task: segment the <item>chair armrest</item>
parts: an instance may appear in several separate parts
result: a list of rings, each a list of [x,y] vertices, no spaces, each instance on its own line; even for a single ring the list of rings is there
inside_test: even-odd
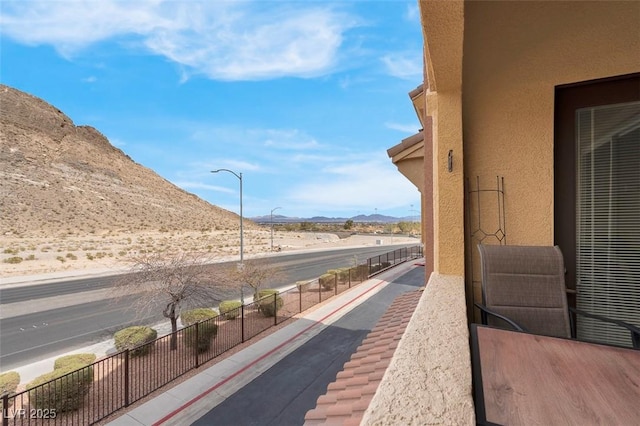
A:
[[[500,319],[506,322],[517,331],[526,332],[528,333],[528,330],[507,317],[490,310],[483,305],[478,303],[474,303],[479,309],[485,313]]]
[[[571,312],[590,318],[596,319],[605,322],[612,323],[627,329],[631,335],[632,345],[634,349],[640,349],[640,328],[626,322],[609,318],[603,316],[585,312],[574,308],[570,308]]]

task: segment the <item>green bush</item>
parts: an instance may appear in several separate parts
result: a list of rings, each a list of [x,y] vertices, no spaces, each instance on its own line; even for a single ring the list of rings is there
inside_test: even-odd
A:
[[[129,349],[131,355],[136,356],[144,355],[150,352],[152,345],[149,344],[143,345],[153,341],[157,338],[157,331],[147,326],[132,326],[119,331],[114,334],[115,346],[118,351],[122,351]]]
[[[26,386],[29,391],[29,401],[36,409],[48,409],[59,413],[64,412],[77,410],[82,405],[83,399],[87,391],[88,385],[93,381],[93,366],[89,366],[69,363],[66,368],[61,368],[39,376]]]
[[[21,263],[24,259],[22,257],[18,256],[14,256],[3,260],[4,263],[15,264]]]
[[[282,308],[284,304],[284,300],[276,293],[272,293],[272,294],[260,299],[258,303],[259,304],[258,308],[261,313],[266,317],[272,317],[276,316],[278,310]],[[274,303],[274,296],[275,298],[275,306]]]
[[[271,295],[275,294],[279,294],[279,291],[276,289],[263,289],[258,291],[257,291],[255,295],[254,296],[254,301],[257,301]]]
[[[299,292],[302,293],[307,292],[309,288],[310,284],[308,281],[298,281],[297,283],[296,281],[296,286]]]
[[[54,370],[63,369],[67,369],[71,365],[77,365],[86,366],[94,363],[96,359],[96,355],[91,353],[82,353],[80,354],[76,354],[68,355],[57,358],[54,362]]]
[[[321,276],[320,276],[318,280],[321,287],[325,290],[330,290],[334,289],[336,283],[336,279],[335,274],[327,273],[326,273]]]
[[[366,264],[361,264],[363,265],[359,265],[354,268],[352,268],[352,279],[355,280],[360,281],[364,281],[368,279],[369,269],[368,265]]]
[[[239,301],[231,300],[226,301],[222,301],[219,306],[220,312],[226,319],[231,320],[236,318],[240,316],[242,303]]]
[[[203,321],[218,316],[218,312],[216,310],[209,308],[198,308],[196,309],[188,310],[181,313],[180,318],[182,323],[185,327],[193,324],[197,322]]]
[[[330,274],[337,276],[338,280],[340,283],[344,283],[348,282],[349,278],[349,268],[341,268],[337,269],[333,269],[329,270],[325,273]]]
[[[209,308],[200,308],[182,312],[180,317],[184,326],[191,326],[187,331],[187,343],[191,346],[196,348],[198,352],[206,352],[210,347],[212,339],[216,337],[218,329],[218,326],[213,319],[218,316],[218,312]],[[196,328],[193,324],[198,323],[198,327],[197,338],[196,335]]]
[[[12,371],[0,374],[0,395],[1,395],[7,392],[10,398],[15,392],[20,382],[20,376],[18,372]],[[13,405],[13,399],[9,399],[9,406]],[[0,400],[0,410],[3,408],[2,400]]]

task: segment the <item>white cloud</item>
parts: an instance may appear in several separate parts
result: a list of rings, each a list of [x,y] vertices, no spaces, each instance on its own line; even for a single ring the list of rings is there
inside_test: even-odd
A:
[[[97,81],[97,78],[94,76],[88,76],[90,77],[83,78],[82,81],[86,83],[93,83]]]
[[[385,122],[384,124],[387,128],[400,131],[405,133],[414,134],[418,132],[420,127],[418,124],[401,123],[389,122]]]
[[[385,210],[390,210],[404,207],[415,202],[418,196],[418,190],[397,171],[389,161],[378,160],[364,163],[351,163],[327,167],[320,171],[320,176],[310,183],[305,183],[295,187],[291,190],[287,197],[291,204],[303,206],[305,210],[320,212],[343,211],[350,209],[354,211],[354,215],[359,211],[369,214],[374,208],[378,208],[379,212],[383,214]]]
[[[406,80],[421,81],[423,78],[423,61],[422,54],[417,51],[413,52],[406,52],[390,54],[381,57],[381,60],[384,64],[388,73],[395,77]]]
[[[192,74],[203,74],[216,80],[257,80],[287,76],[310,77],[329,73],[336,64],[336,58],[343,41],[343,33],[358,24],[354,18],[323,3],[295,3],[295,7],[279,2],[244,1],[240,2],[143,0],[131,1],[108,0],[92,1],[63,0],[3,1],[3,11],[0,21],[3,34],[28,45],[51,44],[65,57],[71,57],[95,43],[114,39],[121,42],[123,46],[144,48],[180,64],[183,82]]]

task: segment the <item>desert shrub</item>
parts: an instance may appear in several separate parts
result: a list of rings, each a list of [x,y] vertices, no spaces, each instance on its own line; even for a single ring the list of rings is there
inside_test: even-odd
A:
[[[275,294],[279,294],[279,291],[276,289],[263,289],[257,291],[254,296],[254,301],[259,301],[259,300],[271,295]]]
[[[15,264],[21,263],[24,259],[22,257],[18,256],[13,256],[3,260],[4,263]]]
[[[326,273],[321,276],[320,276],[318,280],[321,287],[325,290],[330,290],[334,289],[336,282],[336,278],[335,274],[327,273]]]
[[[61,369],[67,369],[71,365],[80,365],[85,366],[94,363],[96,359],[96,355],[91,353],[82,353],[76,354],[68,355],[57,358],[54,362],[54,370]]]
[[[182,323],[185,327],[193,324],[197,322],[203,321],[218,316],[218,312],[216,310],[209,308],[195,308],[197,309],[188,310],[181,312],[180,318]]]
[[[218,329],[218,326],[213,319],[218,316],[217,311],[207,308],[200,308],[191,310],[185,311],[179,315],[184,326],[191,326],[187,332],[187,343],[191,346],[197,349],[198,352],[206,352],[210,347],[212,339],[216,337]],[[196,327],[192,325],[198,322],[198,331],[196,337]]]
[[[226,301],[222,301],[219,306],[220,312],[225,318],[230,320],[237,318],[240,314],[241,310],[240,309],[242,305],[240,301],[230,300]]]
[[[352,271],[352,279],[358,280],[359,281],[363,281],[367,279],[368,277],[369,272],[369,268],[367,264],[363,264],[355,267]]]
[[[87,366],[80,364],[74,364],[70,363],[66,368],[60,368],[40,376],[27,385],[27,390],[29,390],[29,401],[38,409],[48,409],[57,412],[75,411],[82,405],[83,399],[89,385],[93,379],[93,366]]]
[[[337,276],[339,282],[344,283],[348,281],[349,277],[349,268],[341,268],[337,269],[333,269],[329,270],[325,273],[330,274]]]
[[[145,344],[154,341],[157,337],[157,331],[147,326],[132,326],[119,331],[114,334],[115,346],[118,351],[130,350],[131,355],[136,356],[148,354],[153,345]]]
[[[12,371],[0,374],[0,395],[8,393],[9,397],[15,394],[15,392],[20,382],[20,376],[18,372]],[[9,406],[13,405],[13,399],[9,399]],[[0,400],[0,410],[3,408],[2,400]]]
[[[296,286],[299,292],[302,293],[307,292],[309,288],[310,284],[308,281],[298,281],[297,283],[296,281]]]
[[[278,290],[272,289],[268,289],[258,292],[265,295],[259,299],[258,304],[258,310],[266,317],[272,317],[276,316],[278,310],[284,306],[284,300],[279,295]],[[274,303],[274,296],[275,298],[275,306]]]

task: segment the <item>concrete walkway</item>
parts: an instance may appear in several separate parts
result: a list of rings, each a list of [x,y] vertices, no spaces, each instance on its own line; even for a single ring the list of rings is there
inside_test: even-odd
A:
[[[424,271],[419,261],[411,261],[383,273],[339,295],[296,321],[228,358],[214,365],[109,423],[111,425],[209,425],[284,425],[303,424],[305,412],[314,407],[317,397],[326,391],[326,387],[331,381],[396,296],[424,285]]]

